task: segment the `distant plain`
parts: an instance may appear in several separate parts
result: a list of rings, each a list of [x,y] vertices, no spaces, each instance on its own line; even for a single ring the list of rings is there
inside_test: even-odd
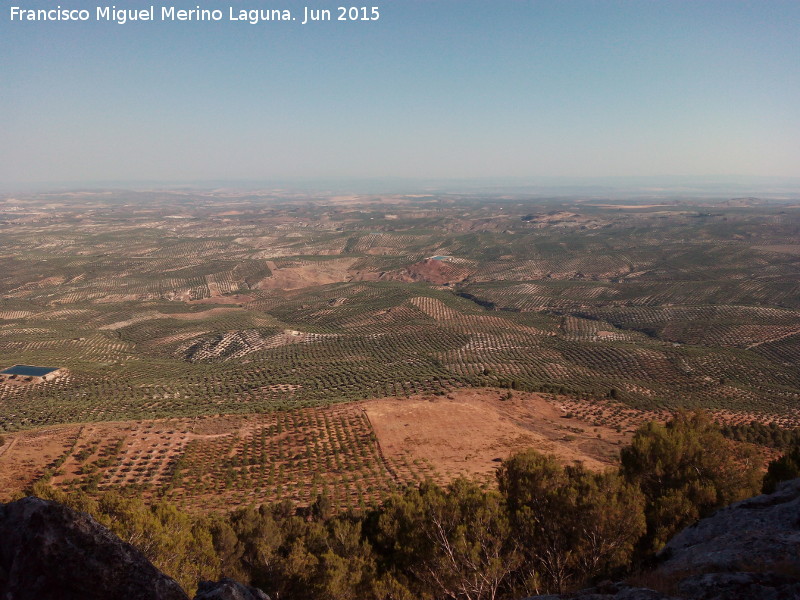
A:
[[[682,407],[704,407],[728,424],[757,420],[794,428],[800,421],[800,204],[748,198],[532,198],[521,195],[338,196],[220,189],[213,191],[121,191],[7,195],[0,200],[0,369],[16,364],[62,367],[55,380],[41,382],[18,379],[0,382],[0,486],[8,497],[47,472],[56,486],[101,489],[115,487],[168,497],[197,511],[288,497],[305,504],[325,489],[342,508],[377,501],[395,488],[430,476],[444,481],[459,474],[491,478],[494,461],[527,444],[597,468],[615,461],[615,451],[638,423]]]

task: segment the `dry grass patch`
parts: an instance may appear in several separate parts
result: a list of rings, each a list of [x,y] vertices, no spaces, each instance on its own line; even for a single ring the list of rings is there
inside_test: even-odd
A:
[[[504,399],[507,393],[503,390],[467,389],[452,392],[446,396],[415,396],[407,399],[389,398],[363,403],[384,454],[389,461],[422,461],[434,465],[443,480],[449,480],[459,475],[486,477],[491,476],[501,460],[518,451],[529,448],[556,455],[564,463],[581,462],[589,468],[599,470],[616,465],[619,445],[630,437],[605,426],[593,426],[584,420],[564,418],[567,413],[555,402],[533,393],[513,392],[511,399]]]

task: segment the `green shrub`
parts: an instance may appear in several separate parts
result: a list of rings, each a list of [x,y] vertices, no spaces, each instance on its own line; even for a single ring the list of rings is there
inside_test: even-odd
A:
[[[767,473],[763,476],[762,493],[771,493],[775,491],[778,483],[800,477],[800,444],[782,456],[774,460],[769,463]]]

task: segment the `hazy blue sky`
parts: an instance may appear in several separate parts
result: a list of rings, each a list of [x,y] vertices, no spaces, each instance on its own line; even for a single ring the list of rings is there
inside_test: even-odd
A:
[[[800,1],[688,2],[393,0],[378,2],[380,21],[367,23],[181,23],[10,23],[9,6],[88,8],[94,17],[95,2],[9,0],[0,16],[0,182],[147,180],[267,179],[274,177],[431,177],[723,175],[800,176]],[[227,8],[290,8],[301,18],[305,3],[287,0],[198,1],[177,7]],[[150,2],[117,2],[117,8],[146,7]],[[308,2],[310,7],[336,9],[337,3]]]

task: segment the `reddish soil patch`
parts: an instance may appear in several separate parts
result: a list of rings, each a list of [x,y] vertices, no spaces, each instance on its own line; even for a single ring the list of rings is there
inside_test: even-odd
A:
[[[89,424],[82,427],[74,449],[52,480],[53,485],[65,485],[72,481],[83,484],[98,468],[101,474],[98,480],[99,488],[129,485],[149,484],[157,486],[166,483],[171,472],[171,467],[190,437],[185,421],[171,420],[134,422]]]
[[[23,490],[42,475],[46,467],[65,453],[70,447],[80,429],[80,426],[66,426],[34,431],[21,432],[12,434],[4,434],[6,441],[0,448],[0,501],[9,501],[17,493]]]
[[[319,493],[326,493],[334,504],[343,509],[381,500],[392,491],[394,485],[415,483],[430,475],[431,469],[423,465],[385,464],[360,404],[350,404],[253,415],[239,415],[75,425],[6,435],[6,443],[0,449],[0,501],[8,500],[43,475],[45,469],[61,458],[50,484],[68,491],[72,486],[91,491],[128,487],[147,499],[168,491],[168,498],[186,509],[203,512],[290,498],[298,504],[310,504]],[[176,477],[176,465],[179,457],[183,466]]]
[[[409,281],[424,281],[435,284],[440,285],[447,283],[456,283],[462,281],[470,275],[471,271],[460,266],[455,265],[445,260],[426,259],[408,267],[403,275],[405,275]]]
[[[66,485],[73,481],[82,485],[94,473],[101,472],[99,488],[136,484],[161,485],[168,480],[174,460],[180,455],[188,441],[206,436],[191,431],[192,424],[199,422],[193,419],[171,420],[101,423],[68,426],[6,434],[6,444],[0,448],[0,501],[7,501],[43,475],[46,468],[69,451],[63,463],[57,469],[50,482],[57,486]]]

